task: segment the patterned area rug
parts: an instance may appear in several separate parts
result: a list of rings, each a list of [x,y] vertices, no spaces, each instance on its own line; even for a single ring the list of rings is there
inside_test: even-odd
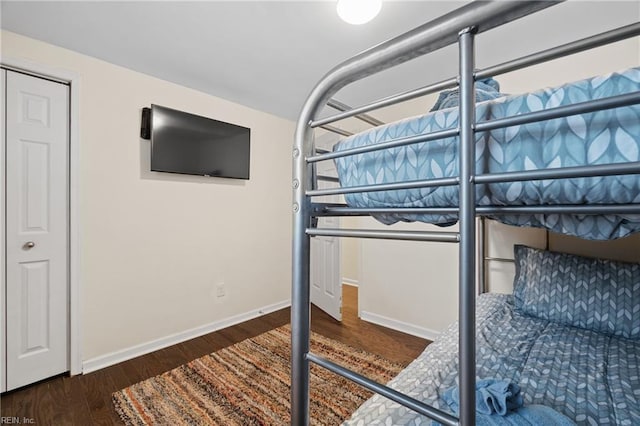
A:
[[[126,425],[288,425],[290,421],[290,329],[288,325],[270,331],[198,359],[155,377],[138,383],[113,394],[113,402],[116,410]],[[315,425],[338,425],[372,394],[359,386],[312,364],[311,368],[310,389],[311,423]],[[385,384],[403,368],[379,356],[356,349],[317,334],[312,334],[311,351]]]

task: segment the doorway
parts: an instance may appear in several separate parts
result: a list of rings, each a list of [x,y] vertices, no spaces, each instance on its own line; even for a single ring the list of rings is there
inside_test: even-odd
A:
[[[3,199],[2,214],[3,265],[2,312],[2,391],[11,390],[70,370],[70,336],[69,237],[70,210],[69,206],[70,98],[69,85],[3,67],[1,77],[2,81],[3,125],[2,139]]]

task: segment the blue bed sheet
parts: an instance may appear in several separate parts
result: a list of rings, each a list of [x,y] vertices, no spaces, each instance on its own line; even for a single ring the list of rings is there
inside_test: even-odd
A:
[[[579,425],[640,425],[640,341],[560,324],[522,314],[515,310],[512,295],[484,294],[479,297],[477,304],[476,372],[478,379],[493,378],[519,384],[525,407],[534,404],[547,406],[568,417]],[[447,411],[451,411],[442,396],[450,388],[457,385],[458,357],[458,326],[455,322],[415,360],[389,383],[391,387]],[[362,405],[345,424],[349,426],[400,425],[430,425],[429,419],[376,394]]]
[[[640,161],[640,105],[629,106],[480,133],[476,134],[476,173],[503,172]],[[343,187],[417,180],[458,175],[458,137],[335,159],[340,182]],[[640,175],[549,180],[477,185],[478,205],[617,204],[640,203]],[[479,122],[632,92],[640,91],[640,67],[521,95],[505,97],[476,104],[476,118]],[[561,233],[597,240],[616,239],[640,230],[640,215],[571,215],[538,214],[502,216],[495,218],[510,225],[542,227]],[[339,151],[452,128],[458,126],[458,109],[450,108],[403,120],[352,136],[335,145],[334,150]],[[458,187],[440,187],[407,190],[371,192],[345,195],[347,203],[355,207],[438,207],[458,205]],[[420,221],[444,225],[456,223],[457,215],[433,215],[381,214],[374,217],[388,225],[398,221]]]

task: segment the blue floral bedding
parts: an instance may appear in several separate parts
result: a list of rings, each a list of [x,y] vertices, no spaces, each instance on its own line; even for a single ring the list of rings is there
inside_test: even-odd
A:
[[[525,405],[540,404],[550,407],[574,420],[579,425],[640,425],[640,341],[569,326],[521,314],[515,310],[512,295],[482,294],[477,301],[477,377],[512,381],[520,386]],[[447,405],[441,398],[443,392],[457,384],[458,325],[454,323],[414,361],[389,383],[391,387],[447,411]],[[376,394],[362,405],[344,425],[429,425],[431,420]]]
[[[476,173],[503,172],[640,161],[640,105],[624,107],[480,133],[476,134]],[[424,143],[335,159],[342,187],[417,180],[458,175],[458,156],[457,137]],[[477,185],[478,205],[624,204],[640,202],[640,175],[618,176],[549,180]],[[481,122],[621,94],[640,91],[640,67],[525,94],[478,103],[476,107],[476,121]],[[540,214],[501,216],[495,218],[510,225],[544,227],[556,232],[597,240],[620,238],[640,230],[640,215],[571,215]],[[333,147],[337,151],[453,128],[458,125],[458,109],[450,108],[407,119],[349,137]],[[458,187],[440,187],[407,190],[346,194],[347,204],[356,207],[438,207],[458,205]],[[374,217],[388,225],[398,221],[419,221],[447,225],[457,222],[457,215],[434,215],[381,214]]]

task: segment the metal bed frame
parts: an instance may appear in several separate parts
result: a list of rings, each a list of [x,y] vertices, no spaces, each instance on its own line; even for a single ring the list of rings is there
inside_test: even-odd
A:
[[[640,162],[475,175],[474,166],[475,151],[474,134],[500,128],[640,103],[640,92],[632,93],[489,121],[475,122],[474,80],[491,77],[635,36],[640,34],[640,22],[480,70],[474,70],[474,35],[556,4],[561,1],[476,1],[353,57],[334,68],[315,86],[304,105],[297,124],[293,152],[293,269],[291,318],[292,328],[291,425],[309,425],[309,367],[312,362],[445,425],[475,425],[475,318],[476,276],[477,255],[476,250],[476,216],[491,214],[569,213],[590,214],[640,214],[640,204],[616,205],[476,206],[475,184],[629,174],[640,174]],[[309,287],[310,237],[321,235],[329,236],[427,241],[459,243],[459,367],[460,407],[459,418],[369,379],[310,352],[310,291]],[[346,156],[444,138],[459,135],[460,176],[435,179],[317,190],[314,163]],[[380,108],[452,87],[458,85],[460,90],[459,127],[433,133],[335,152],[315,150],[312,131],[319,127],[342,134],[348,133],[329,124],[350,117],[356,117],[375,125],[381,124],[364,113]],[[427,86],[381,99],[360,107],[351,108],[331,98],[340,88],[365,77],[454,43],[459,44],[459,75]],[[312,197],[318,196],[452,185],[459,185],[459,207],[429,208],[354,208],[343,205],[312,203]],[[460,232],[401,232],[389,230],[317,229],[317,217],[363,215],[395,212],[414,213],[458,213]],[[341,112],[326,118],[316,118],[326,104]]]

